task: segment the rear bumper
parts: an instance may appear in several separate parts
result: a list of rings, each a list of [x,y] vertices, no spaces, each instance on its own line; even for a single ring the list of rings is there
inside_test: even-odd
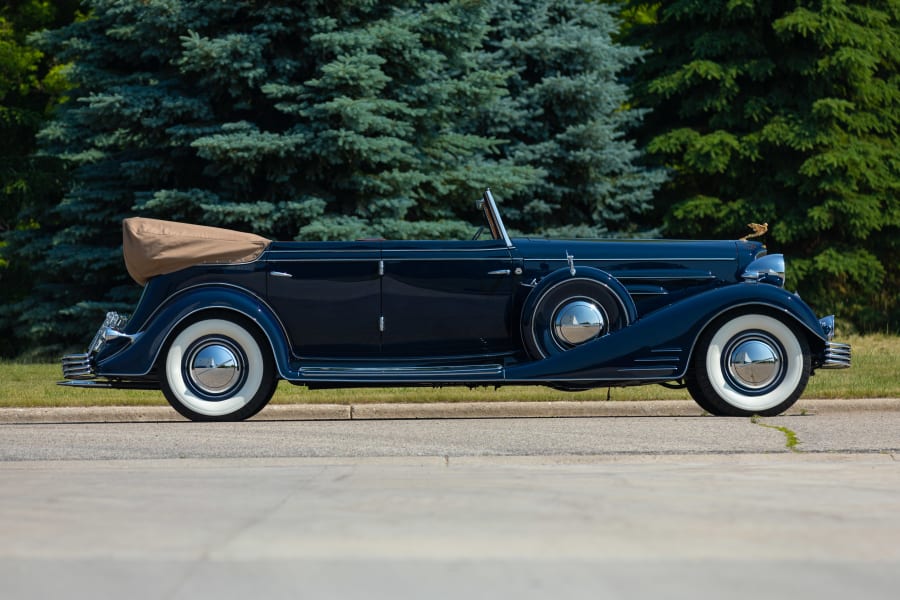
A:
[[[126,338],[132,342],[135,336],[125,334],[120,331],[127,322],[127,318],[115,312],[108,312],[103,322],[94,337],[86,352],[82,354],[75,354],[67,355],[62,358],[62,367],[64,379],[79,381],[89,380],[96,377],[96,367],[94,358],[108,341],[119,338]]]
[[[62,365],[63,377],[68,380],[89,380],[96,377],[92,353],[86,353],[82,354],[77,354],[67,355],[62,358]]]

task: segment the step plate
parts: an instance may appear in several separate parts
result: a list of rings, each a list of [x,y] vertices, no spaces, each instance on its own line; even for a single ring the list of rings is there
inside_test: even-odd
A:
[[[301,380],[318,381],[327,381],[388,382],[392,381],[403,382],[445,382],[475,380],[502,380],[504,375],[503,365],[463,365],[465,366],[421,367],[352,367],[330,366],[312,366],[302,367],[298,373]]]

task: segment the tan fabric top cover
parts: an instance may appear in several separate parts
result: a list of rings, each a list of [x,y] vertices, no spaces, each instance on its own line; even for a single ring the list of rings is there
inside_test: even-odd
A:
[[[219,228],[136,217],[123,219],[123,254],[128,272],[137,283],[143,286],[150,277],[175,271],[194,265],[208,263],[241,263],[255,260],[270,244],[270,240],[256,235]]]

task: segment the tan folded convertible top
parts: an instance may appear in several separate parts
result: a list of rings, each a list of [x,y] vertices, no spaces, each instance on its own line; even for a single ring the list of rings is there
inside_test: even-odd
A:
[[[193,265],[213,263],[240,263],[253,261],[269,246],[270,240],[256,235],[219,228],[136,217],[123,220],[123,254],[128,272],[137,283],[143,286],[150,277],[176,271]]]

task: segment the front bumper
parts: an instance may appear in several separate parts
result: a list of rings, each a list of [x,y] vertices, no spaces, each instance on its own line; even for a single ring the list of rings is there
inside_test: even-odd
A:
[[[94,359],[106,343],[114,339],[124,338],[133,341],[137,336],[123,333],[121,330],[127,322],[127,317],[114,312],[108,312],[103,322],[85,353],[67,355],[62,358],[62,368],[64,378],[70,380],[90,380],[96,378],[96,367]]]
[[[851,347],[849,344],[827,341],[825,347],[822,363],[819,367],[823,369],[838,369],[849,368],[851,365]]]
[[[833,342],[834,328],[834,315],[830,315],[819,320],[826,338],[825,346],[820,363],[817,367],[823,369],[842,369],[851,367],[851,347],[849,344]]]

